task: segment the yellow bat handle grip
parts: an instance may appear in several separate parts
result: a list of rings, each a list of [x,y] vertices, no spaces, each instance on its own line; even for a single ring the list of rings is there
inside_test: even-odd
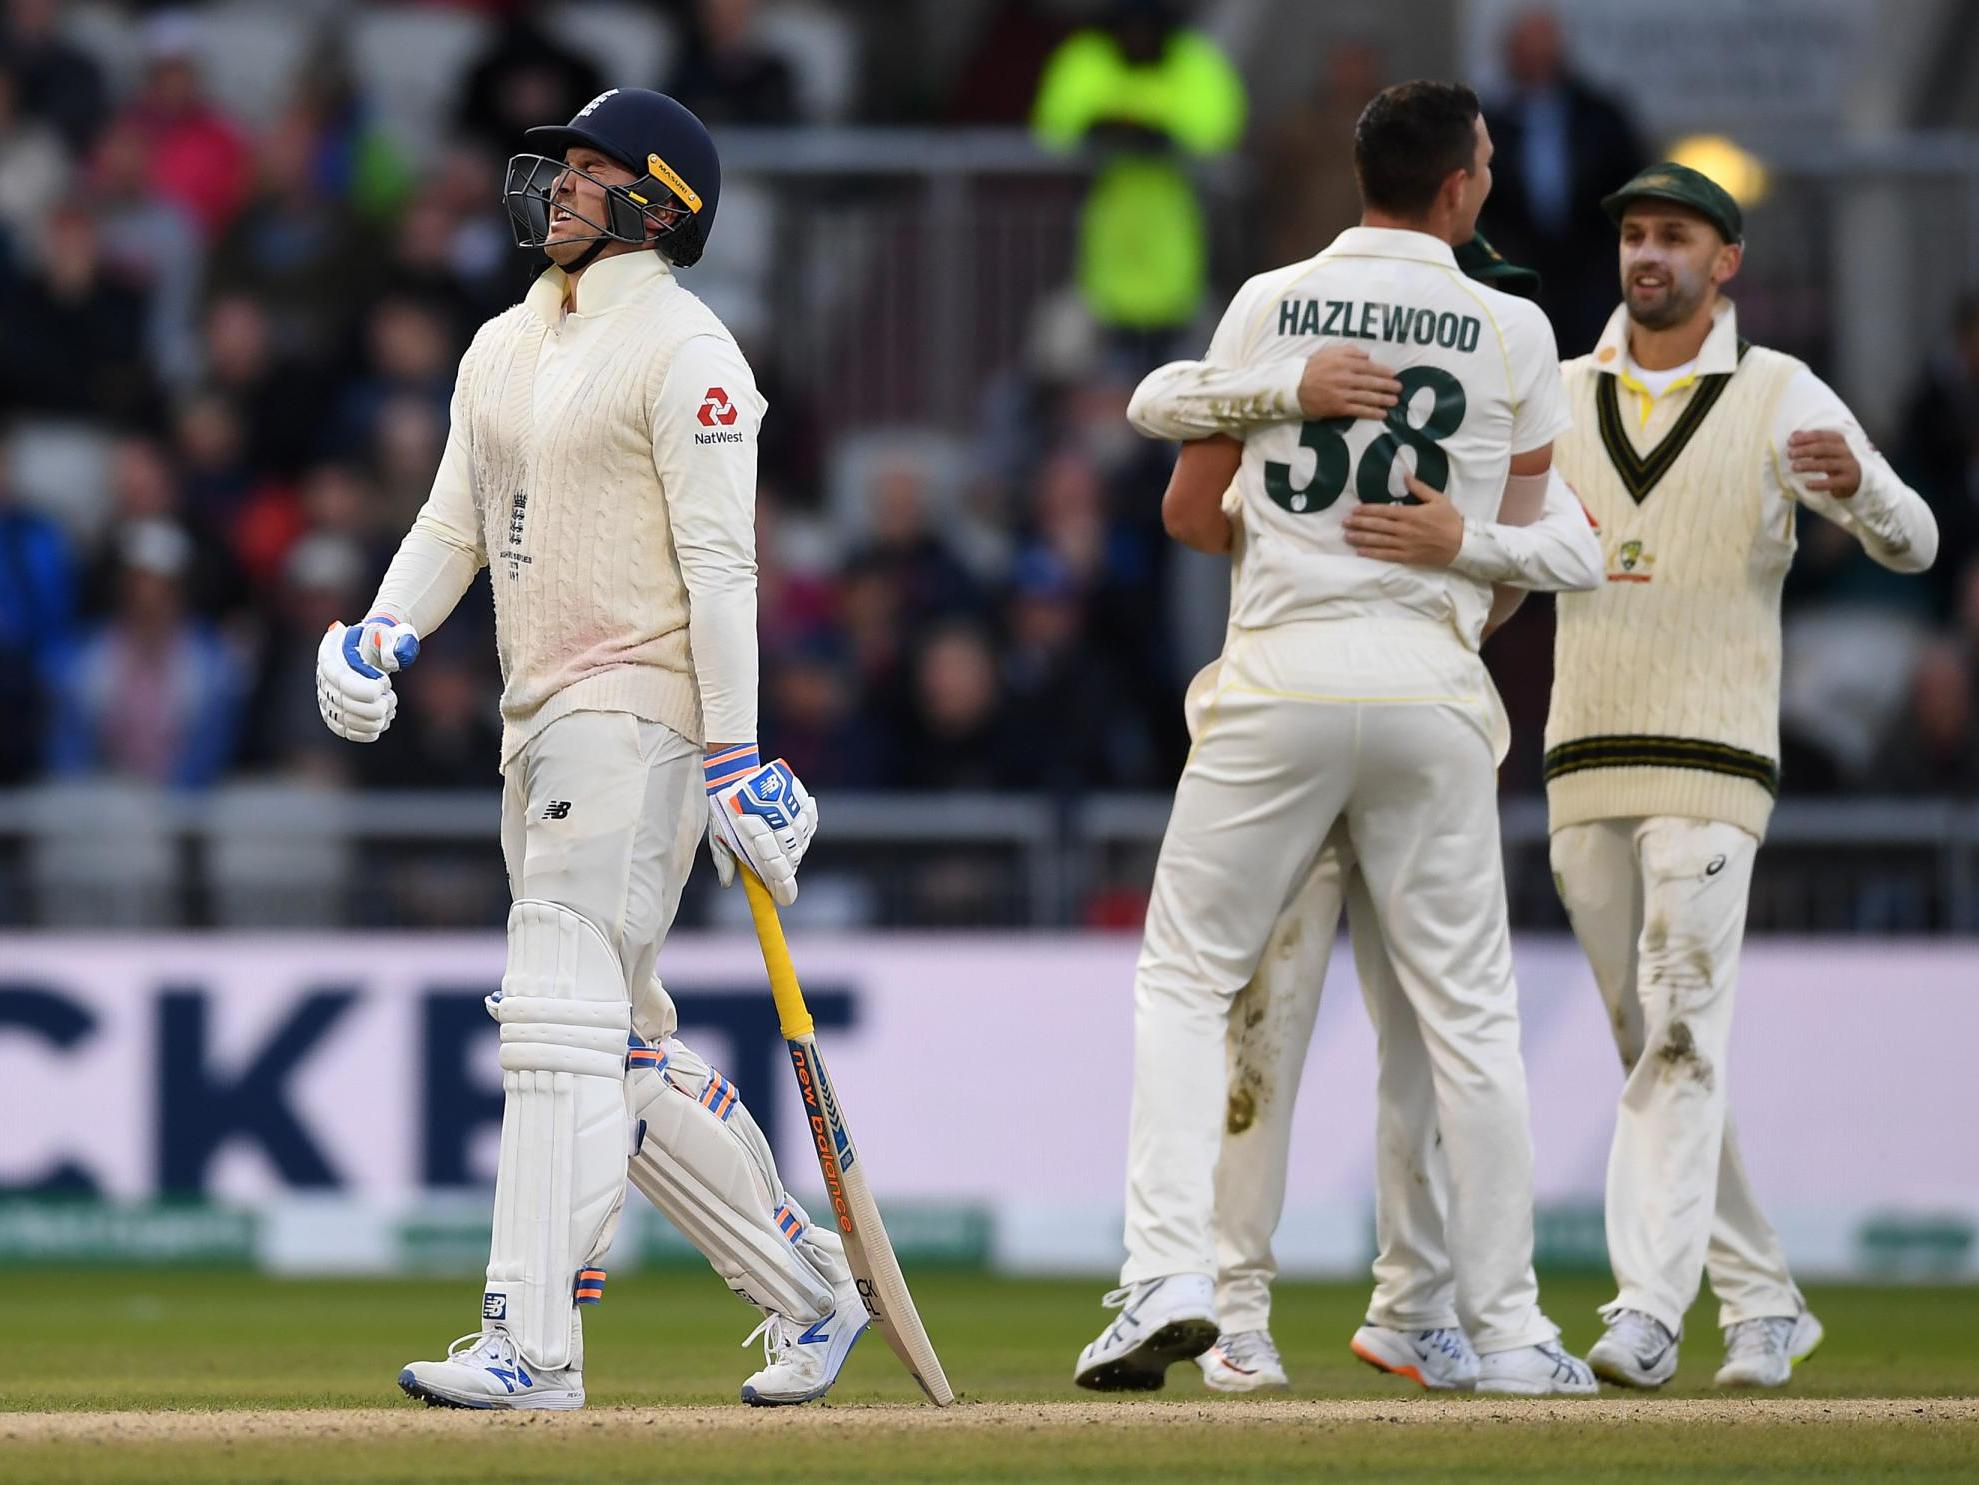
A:
[[[741,874],[783,1035],[788,1040],[811,1035],[815,1023],[806,1006],[773,899],[769,891],[756,874],[744,867]]]

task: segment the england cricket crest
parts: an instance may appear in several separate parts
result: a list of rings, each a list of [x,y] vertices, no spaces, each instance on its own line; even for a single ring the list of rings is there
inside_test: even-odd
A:
[[[512,495],[506,532],[506,544],[498,557],[508,565],[508,575],[511,581],[518,579],[522,565],[532,564],[532,559],[521,549],[529,497],[526,491],[518,489]]]

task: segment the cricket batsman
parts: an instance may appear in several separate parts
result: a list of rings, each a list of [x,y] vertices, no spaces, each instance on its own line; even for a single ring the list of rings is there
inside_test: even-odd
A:
[[[703,833],[724,884],[751,870],[786,904],[818,820],[815,804],[787,766],[758,757],[754,508],[761,395],[731,335],[675,275],[702,257],[716,211],[721,177],[713,140],[694,114],[662,93],[614,88],[588,103],[566,126],[531,129],[503,190],[516,241],[552,260],[521,302],[482,326],[459,365],[448,441],[432,490],[360,624],[333,626],[318,649],[318,701],[330,730],[357,743],[376,740],[397,710],[393,683],[485,564],[491,568],[502,681],[502,844],[512,893],[506,971],[490,1010],[499,1023],[505,1107],[480,1329],[398,1375],[403,1391],[434,1404],[483,1409],[570,1409],[584,1404],[581,1307],[602,1299],[607,1252],[629,1177],[763,1314],[768,1364],[743,1387],[747,1402],[800,1403],[828,1388],[867,1321],[835,1234],[819,1232],[782,1188],[766,1145],[731,1084],[675,1039],[675,1012],[653,969]]]
[[[1365,557],[1347,534],[1351,519],[1407,500],[1421,484],[1465,522],[1491,522],[1514,479],[1548,482],[1553,438],[1569,425],[1550,326],[1533,305],[1462,277],[1449,244],[1469,239],[1490,184],[1490,140],[1473,93],[1456,85],[1411,82],[1382,92],[1360,116],[1354,139],[1364,219],[1314,258],[1251,280],[1224,314],[1207,359],[1225,368],[1269,365],[1294,386],[1313,352],[1335,342],[1372,342],[1395,369],[1396,403],[1380,421],[1336,417],[1262,425],[1241,442],[1207,438],[1184,446],[1163,505],[1170,534],[1206,549],[1229,550],[1233,533],[1219,501],[1236,479],[1246,548],[1233,599],[1232,634],[1180,783],[1157,869],[1136,983],[1135,1071],[1122,1286],[1107,1299],[1121,1314],[1079,1357],[1074,1380],[1099,1390],[1160,1388],[1169,1364],[1205,1352],[1216,1340],[1214,1186],[1229,1087],[1222,1068],[1231,1007],[1338,821],[1344,822],[1432,1064],[1438,1124],[1450,1149],[1450,1224],[1460,1317],[1480,1356],[1479,1388],[1530,1394],[1594,1391],[1588,1366],[1561,1350],[1532,1275],[1531,1145],[1498,843],[1490,688],[1476,650],[1494,597],[1489,579]]]
[[[1480,1363],[1458,1319],[1450,1260],[1443,1245],[1447,1190],[1428,1051],[1400,983],[1345,828],[1335,825],[1307,882],[1279,920],[1255,975],[1239,994],[1226,1038],[1230,1100],[1216,1176],[1218,1341],[1196,1359],[1212,1390],[1246,1392],[1290,1384],[1269,1327],[1274,1237],[1283,1209],[1294,1105],[1344,902],[1362,996],[1377,1038],[1377,1294],[1350,1346],[1361,1360],[1435,1390],[1473,1387]],[[1463,522],[1444,501],[1438,518],[1399,525],[1382,521],[1406,507],[1368,507],[1348,526],[1348,539],[1369,556],[1497,578],[1486,637],[1514,611],[1526,591],[1590,590],[1602,581],[1602,553],[1588,515],[1562,480],[1543,481],[1543,503],[1535,519],[1526,490],[1509,496],[1493,524]],[[1357,346],[1339,344],[1313,354],[1293,387],[1276,367],[1224,369],[1202,361],[1169,363],[1142,380],[1128,411],[1139,432],[1180,441],[1242,432],[1262,422],[1303,417],[1385,417],[1399,387],[1389,370]],[[1479,235],[1453,247],[1457,264],[1469,277],[1525,299],[1537,294],[1538,274],[1507,262]],[[1191,727],[1214,683],[1214,663],[1190,686]],[[1494,704],[1494,758],[1501,763],[1510,734]],[[1426,507],[1442,498],[1419,484],[1411,487]],[[1242,534],[1236,531],[1231,557],[1241,563]]]

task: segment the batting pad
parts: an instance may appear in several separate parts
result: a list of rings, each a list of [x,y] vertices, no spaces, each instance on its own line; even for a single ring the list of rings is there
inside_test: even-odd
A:
[[[626,1170],[626,1134],[623,1083],[630,1010],[618,956],[598,928],[584,917],[554,903],[525,899],[514,903],[508,922],[508,960],[498,1007],[505,1102],[483,1320],[502,1325],[526,1359],[547,1370],[574,1364],[574,1292],[580,1271],[594,1267],[609,1245],[622,1204]]]
[[[818,1246],[806,1213],[782,1190],[766,1141],[737,1099],[724,1119],[703,1098],[717,1075],[678,1041],[668,1042],[668,1072],[642,1067],[626,1073],[626,1102],[636,1126],[643,1121],[644,1134],[628,1168],[631,1181],[706,1258],[731,1289],[752,1304],[808,1325],[833,1309],[832,1284],[839,1277],[822,1272],[812,1257]]]

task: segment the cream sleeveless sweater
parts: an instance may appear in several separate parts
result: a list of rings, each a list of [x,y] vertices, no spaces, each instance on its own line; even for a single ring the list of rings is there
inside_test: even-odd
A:
[[[1608,578],[1599,590],[1560,595],[1553,688],[1545,736],[1545,768],[1551,828],[1607,818],[1672,815],[1729,822],[1762,838],[1778,791],[1781,587],[1793,550],[1791,522],[1770,533],[1762,483],[1775,407],[1802,364],[1781,353],[1742,345],[1736,368],[1665,395],[1676,416],[1642,425],[1615,375],[1588,355],[1563,367],[1575,427],[1555,443],[1555,461],[1600,525]]]
[[[612,709],[664,724],[696,743],[702,742],[700,701],[688,638],[688,599],[674,547],[665,489],[655,471],[652,409],[678,347],[696,335],[729,336],[713,313],[668,275],[619,300],[585,363],[566,373],[539,416],[535,404],[535,374],[550,321],[538,291],[482,327],[461,364],[456,396],[471,461],[481,541],[491,573],[502,676],[503,762],[554,719],[575,711]]]

